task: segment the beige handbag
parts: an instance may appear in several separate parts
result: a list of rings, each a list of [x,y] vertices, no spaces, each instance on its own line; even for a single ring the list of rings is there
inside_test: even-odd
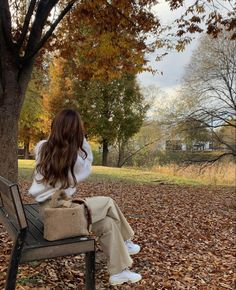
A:
[[[81,199],[72,200],[66,196],[66,193],[62,190],[57,190],[53,195],[49,203],[48,207],[44,209],[44,239],[51,241],[72,237],[79,236],[87,236],[90,234],[91,220],[91,214],[87,206],[85,201]]]

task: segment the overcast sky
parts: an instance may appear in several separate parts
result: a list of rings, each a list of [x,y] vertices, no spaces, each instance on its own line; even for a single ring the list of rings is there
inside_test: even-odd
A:
[[[184,71],[184,67],[189,63],[193,50],[197,47],[199,35],[196,35],[196,39],[192,41],[192,43],[186,47],[184,51],[179,53],[174,51],[165,56],[161,62],[156,62],[155,60],[157,53],[153,53],[152,55],[148,55],[147,57],[150,61],[151,66],[159,71],[163,72],[163,75],[159,74],[154,75],[151,73],[146,72],[139,75],[138,79],[141,85],[144,86],[154,85],[160,88],[164,91],[169,94],[174,94],[180,84]],[[155,8],[155,13],[160,17],[161,23],[166,24],[171,24],[175,19],[181,15],[185,8],[181,8],[176,11],[170,11],[167,3],[162,0],[160,5],[159,3]]]

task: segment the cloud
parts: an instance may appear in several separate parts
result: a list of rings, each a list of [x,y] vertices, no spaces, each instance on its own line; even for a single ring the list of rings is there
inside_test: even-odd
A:
[[[171,25],[174,21],[175,19],[180,17],[186,10],[186,6],[188,6],[194,3],[194,1],[192,0],[187,0],[185,4],[185,6],[183,6],[175,10],[170,10],[169,5],[166,0],[160,0],[159,3],[152,8],[153,12],[157,15],[160,20],[162,24],[167,25]]]
[[[198,39],[194,39],[186,48],[183,52],[179,52],[175,51],[171,52],[166,56],[164,57],[162,61],[158,62],[155,59],[158,52],[155,52],[149,56],[150,66],[157,69],[158,73],[154,74],[148,72],[144,72],[138,75],[138,79],[142,86],[154,85],[158,86],[163,89],[177,85],[179,85],[184,74],[184,70],[190,61],[193,50],[196,49],[198,43]]]
[[[168,91],[174,92],[172,88],[179,86],[182,78],[184,74],[185,67],[190,61],[193,50],[197,47],[199,39],[199,34],[186,48],[183,52],[171,51],[168,55],[164,57],[162,61],[158,62],[155,59],[159,52],[158,50],[153,53],[145,56],[149,61],[150,66],[155,69],[159,72],[155,74],[148,72],[144,72],[138,75],[138,80],[142,86],[147,86],[154,85],[160,88],[168,93]],[[182,7],[176,10],[171,11],[166,1],[162,0],[153,9],[156,14],[160,19],[163,24],[169,25],[173,23],[176,18],[180,17],[183,13],[187,7]],[[191,0],[186,2],[188,7],[193,1]]]

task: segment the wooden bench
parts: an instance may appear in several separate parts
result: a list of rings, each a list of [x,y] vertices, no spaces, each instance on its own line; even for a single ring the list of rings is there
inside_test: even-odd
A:
[[[86,269],[86,289],[91,290],[95,289],[95,240],[90,237],[78,237],[49,242],[43,238],[43,225],[39,215],[37,204],[23,204],[21,198],[18,186],[17,184],[11,182],[0,176],[0,221],[5,227],[7,231],[12,238],[14,242],[8,267],[8,271],[6,281],[6,290],[11,290],[15,289],[17,273],[19,264],[32,261],[76,254],[85,253]]]

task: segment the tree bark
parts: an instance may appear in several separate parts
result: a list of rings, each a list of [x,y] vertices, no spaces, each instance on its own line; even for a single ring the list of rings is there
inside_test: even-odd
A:
[[[24,146],[24,159],[29,159],[29,154],[30,138],[30,128],[26,126],[23,128],[24,132],[24,140],[23,138]]]
[[[6,96],[7,103],[0,107],[0,165],[1,163],[0,170],[0,175],[12,181],[17,182],[18,170],[17,160],[18,150],[17,142],[18,128],[18,114],[19,114],[17,106],[18,105],[13,102],[12,98]],[[7,94],[13,95],[17,94],[15,88],[9,86]]]
[[[0,175],[14,182],[18,182],[18,122],[20,115],[21,108],[23,103],[25,93],[32,71],[33,63],[28,63],[23,66],[25,67],[20,67],[13,61],[14,57],[5,50],[4,57],[5,55],[4,72],[4,80],[0,79],[3,84],[2,97],[0,105]]]
[[[105,139],[103,139],[102,143],[103,147],[102,158],[102,165],[104,166],[108,166],[108,152],[109,154],[108,145],[108,141]]]
[[[24,159],[29,159],[29,142],[25,142],[24,145]]]
[[[121,141],[121,144],[119,144],[119,149],[118,156],[117,167],[121,168],[122,167],[124,163],[124,159],[125,147],[124,143]]]

